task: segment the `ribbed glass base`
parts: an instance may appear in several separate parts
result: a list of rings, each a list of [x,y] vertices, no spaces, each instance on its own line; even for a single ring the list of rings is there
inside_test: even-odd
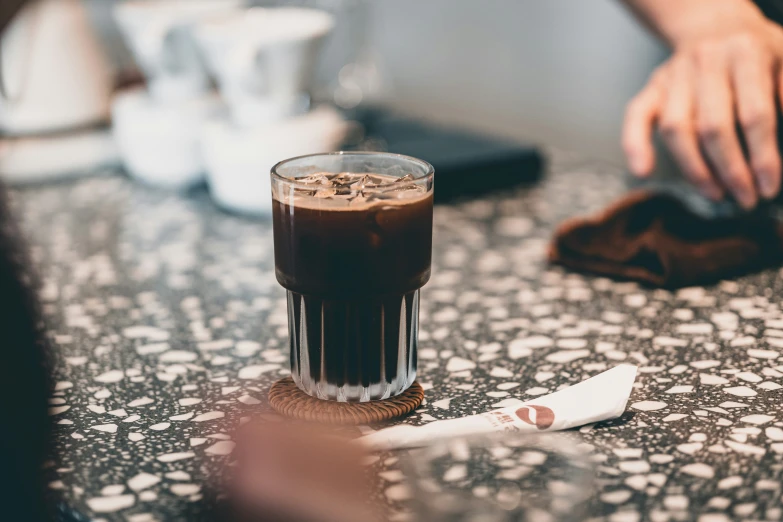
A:
[[[416,377],[419,297],[419,290],[404,295],[357,301],[332,301],[288,291],[290,354],[292,376],[298,387],[310,395],[320,399],[344,402],[363,402],[384,399],[400,394],[412,384]]]

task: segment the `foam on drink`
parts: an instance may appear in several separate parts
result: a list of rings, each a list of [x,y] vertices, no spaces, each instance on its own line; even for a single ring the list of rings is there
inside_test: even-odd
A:
[[[360,209],[374,205],[410,203],[410,199],[423,198],[426,194],[426,188],[416,184],[414,178],[409,174],[399,178],[382,174],[350,173],[331,174],[327,173],[316,173],[297,179],[293,192],[293,201],[295,205],[311,208]]]

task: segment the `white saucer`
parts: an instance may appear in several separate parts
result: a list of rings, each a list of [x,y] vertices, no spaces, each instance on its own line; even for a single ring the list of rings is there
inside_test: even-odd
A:
[[[90,129],[81,131],[44,136],[8,137],[0,139],[0,177],[8,183],[18,185],[71,178],[96,172],[103,167],[116,166],[119,162],[118,152],[109,129]]]

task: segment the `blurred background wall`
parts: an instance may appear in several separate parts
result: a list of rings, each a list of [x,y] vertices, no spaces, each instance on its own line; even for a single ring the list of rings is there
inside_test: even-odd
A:
[[[367,21],[368,37],[388,85],[387,102],[396,108],[434,120],[459,125],[522,140],[558,146],[613,161],[622,161],[619,134],[625,102],[642,86],[652,68],[666,55],[664,49],[627,13],[618,0],[369,0]],[[112,26],[110,14],[112,0],[86,0],[116,63],[126,65],[130,60]],[[321,71],[325,81],[331,81],[347,53],[351,37],[338,30]],[[258,4],[301,3],[266,0],[255,0]]]
[[[373,12],[374,40],[394,83],[393,105],[427,116],[521,139],[561,146],[612,160],[622,161],[619,133],[625,103],[644,83],[651,70],[665,55],[664,49],[614,0],[380,0],[375,2]]]

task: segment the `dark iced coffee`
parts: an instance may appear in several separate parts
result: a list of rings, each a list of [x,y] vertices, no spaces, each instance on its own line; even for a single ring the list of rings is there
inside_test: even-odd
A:
[[[364,401],[387,398],[405,391],[415,379],[419,292],[430,276],[432,233],[432,170],[426,163],[394,155],[347,153],[340,155],[323,155],[284,162],[273,171],[273,213],[276,272],[278,281],[288,290],[289,324],[292,375],[300,388],[318,398],[344,401]]]

